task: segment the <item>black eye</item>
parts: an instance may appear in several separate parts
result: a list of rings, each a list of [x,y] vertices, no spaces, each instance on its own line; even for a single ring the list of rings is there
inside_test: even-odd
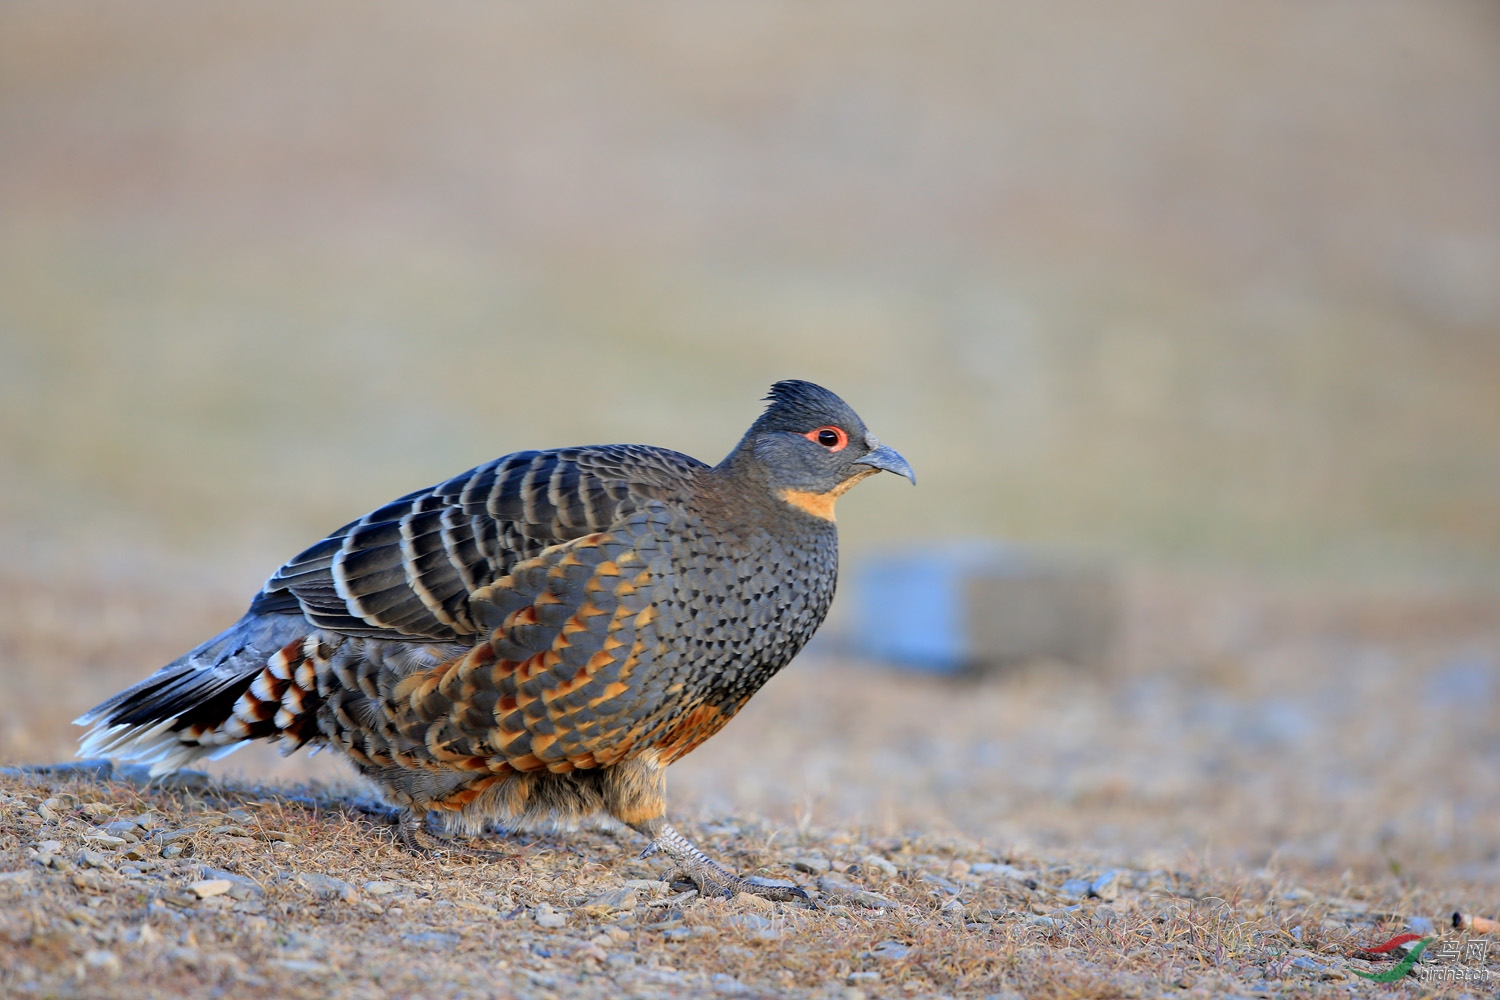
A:
[[[833,451],[840,451],[848,442],[848,436],[841,428],[829,425],[807,432],[804,436],[808,439]]]

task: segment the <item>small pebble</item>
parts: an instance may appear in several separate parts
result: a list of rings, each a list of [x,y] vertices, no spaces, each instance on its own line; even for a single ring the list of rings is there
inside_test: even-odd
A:
[[[927,884],[935,887],[942,892],[952,895],[956,895],[962,892],[962,888],[946,878],[931,874],[925,874],[921,876],[921,881]]]
[[[127,842],[124,838],[115,836],[108,834],[89,834],[84,836],[83,841],[112,849],[125,845]]]
[[[79,856],[80,863],[87,867],[112,871],[113,863],[110,857],[104,853],[85,849]]]
[[[836,898],[842,902],[851,902],[868,909],[885,910],[893,910],[898,908],[899,904],[877,893],[872,892],[834,875],[825,875],[818,878],[817,887],[820,892]]]
[[[775,903],[770,900],[752,893],[739,893],[731,900],[731,905],[737,908],[755,910],[765,912],[775,910]]]
[[[311,960],[291,959],[282,959],[280,960],[273,960],[272,964],[288,971],[314,977],[323,977],[331,974],[334,970],[327,964]]]
[[[96,871],[80,871],[73,873],[70,877],[70,882],[76,888],[87,891],[102,891],[104,886],[101,878]]]
[[[1063,883],[1059,890],[1061,894],[1069,898],[1077,899],[1085,897],[1089,894],[1092,884],[1089,880],[1081,879],[1069,879]]]
[[[149,923],[143,923],[135,927],[128,927],[121,931],[117,939],[121,943],[148,946],[159,941],[160,936]]]
[[[450,950],[458,946],[461,940],[460,936],[456,934],[430,931],[402,935],[402,940],[410,944],[427,949],[438,950]]]
[[[638,903],[637,889],[625,887],[607,891],[591,899],[580,908],[584,914],[593,917],[603,917],[614,913],[634,910]]]
[[[899,961],[907,958],[912,952],[912,948],[898,941],[883,941],[868,953],[866,953],[866,957],[884,961]]]
[[[817,856],[808,856],[795,859],[792,863],[793,868],[800,871],[813,874],[827,873],[832,867],[830,862],[825,858]]]
[[[358,897],[358,892],[352,884],[332,876],[317,873],[304,872],[293,875],[291,880],[310,890],[320,898],[337,898],[347,902],[354,902]]]
[[[253,880],[235,873],[203,866],[198,873],[201,879],[225,880],[229,882],[231,886],[227,894],[234,899],[241,900],[252,899],[263,895],[263,889]]]
[[[558,911],[548,903],[542,903],[535,908],[534,917],[537,924],[545,928],[558,929],[566,926],[568,921],[567,915]]]
[[[763,941],[772,941],[777,940],[782,936],[773,921],[765,917],[754,914],[742,914],[731,916],[726,920],[726,924],[746,932],[752,938]]]
[[[862,890],[846,897],[852,902],[867,909],[884,911],[891,910],[896,910],[900,908],[900,904],[880,894],[867,890]]]
[[[858,891],[861,887],[836,874],[826,874],[816,879],[816,886],[820,892],[835,894],[845,894]]]
[[[1102,874],[1091,883],[1088,891],[1090,896],[1106,901],[1118,900],[1126,872],[1119,869],[1110,869]]]
[[[195,895],[200,899],[206,899],[228,893],[234,884],[227,879],[205,879],[193,883],[187,886],[187,890]]]
[[[971,873],[988,876],[997,876],[1011,880],[1031,888],[1037,888],[1037,877],[1036,873],[1007,864],[984,865],[976,864],[971,867]]]
[[[90,970],[91,974],[104,976],[111,978],[120,974],[122,967],[120,959],[112,952],[100,949],[92,949],[85,952],[83,958],[84,965]]]
[[[874,854],[870,854],[860,858],[860,864],[878,870],[889,877],[895,877],[898,873],[898,867],[887,859]]]
[[[166,952],[165,957],[174,964],[190,968],[197,968],[202,962],[202,956],[196,947],[184,947],[171,948]]]

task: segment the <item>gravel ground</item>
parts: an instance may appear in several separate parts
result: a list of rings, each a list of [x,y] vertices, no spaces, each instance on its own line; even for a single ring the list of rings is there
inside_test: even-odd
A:
[[[240,754],[188,780],[144,787],[133,772],[11,768],[0,775],[0,994],[23,996],[870,996],[1495,995],[1500,948],[1450,925],[1454,911],[1500,917],[1500,725],[1495,717],[1500,637],[1486,603],[1437,597],[1339,599],[1225,583],[1154,581],[1134,587],[1130,638],[1115,671],[1100,677],[1045,664],[993,678],[938,683],[824,655],[796,663],[715,740],[673,769],[670,802],[679,827],[740,871],[797,880],[820,907],[699,899],[675,886],[667,861],[638,859],[640,838],[597,831],[496,838],[507,859],[416,858],[394,844],[387,817],[330,756]],[[3,757],[17,763],[63,760],[75,735],[65,720],[167,657],[234,610],[214,595],[73,582],[46,587],[0,580],[0,662],[9,691]],[[1417,972],[1472,981],[1370,983],[1353,974],[1392,968],[1360,951],[1407,929],[1438,936]],[[160,607],[174,607],[173,635],[159,634]]]
[[[597,833],[508,839],[506,860],[418,859],[393,843],[386,822],[327,792],[225,786],[197,774],[163,789],[68,771],[7,776],[0,785],[2,984],[7,995],[88,996],[577,996],[1063,996],[1387,994],[1388,989],[1350,976],[1391,966],[1348,956],[1409,926],[1411,915],[1452,903],[1417,890],[1333,880],[1304,884],[1266,872],[1103,868],[1040,855],[997,852],[959,837],[878,837],[856,830],[810,830],[796,835],[750,818],[691,825],[691,833],[744,870],[792,876],[816,898],[819,909],[750,899],[704,900],[674,881],[666,864],[636,860],[636,844]],[[1476,974],[1500,974],[1500,966],[1473,966]]]

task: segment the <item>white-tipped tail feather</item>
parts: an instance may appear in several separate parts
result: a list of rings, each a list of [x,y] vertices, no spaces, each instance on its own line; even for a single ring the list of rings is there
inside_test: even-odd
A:
[[[175,771],[199,759],[221,759],[252,739],[275,734],[268,717],[282,708],[272,699],[247,698],[247,692],[267,671],[267,665],[289,645],[299,645],[311,629],[301,615],[273,614],[248,614],[228,630],[74,720],[77,725],[90,727],[81,740],[77,756],[110,758],[149,765],[153,776]],[[248,699],[250,709],[260,708],[266,718],[241,718]],[[285,663],[276,664],[285,673]]]
[[[245,740],[214,746],[206,739],[196,743],[184,742],[178,732],[172,731],[171,726],[177,721],[174,717],[152,726],[144,723],[136,726],[95,724],[81,740],[76,756],[84,758],[107,757],[123,761],[150,765],[149,773],[154,777],[176,771],[200,759],[220,759],[245,745]],[[80,719],[75,724],[87,724]]]

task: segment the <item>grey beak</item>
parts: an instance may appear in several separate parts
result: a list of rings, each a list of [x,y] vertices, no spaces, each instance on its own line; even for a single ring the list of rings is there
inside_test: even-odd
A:
[[[887,446],[881,445],[855,463],[869,466],[878,470],[890,472],[905,477],[915,485],[915,476],[907,461],[895,450]]]

